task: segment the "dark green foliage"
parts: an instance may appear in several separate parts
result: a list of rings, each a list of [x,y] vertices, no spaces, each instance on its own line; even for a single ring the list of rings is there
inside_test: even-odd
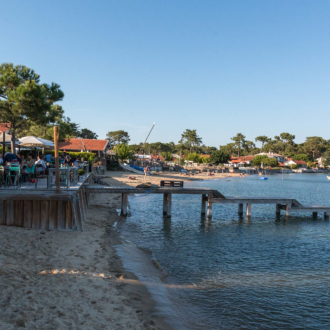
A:
[[[85,170],[81,169],[78,170],[78,175],[84,175],[85,174]]]
[[[265,160],[269,158],[268,157],[267,155],[258,155],[254,157],[252,161],[252,163],[255,167],[256,166],[260,167],[262,163],[264,163]]]
[[[130,140],[129,133],[123,130],[119,130],[117,131],[111,131],[106,134],[107,138],[112,146],[114,145],[114,146],[118,144],[128,144]]]
[[[183,132],[181,136],[181,141],[180,139],[179,144],[182,148],[183,147],[189,148],[190,154],[192,151],[192,149],[195,153],[195,148],[200,145],[202,144],[202,140],[197,134],[197,130],[195,130],[185,129],[187,130]]]
[[[266,136],[259,136],[254,139],[256,140],[254,141],[259,142],[257,141],[262,142],[261,153],[263,149],[265,143],[269,142],[271,139]]]
[[[126,144],[118,144],[115,149],[117,158],[123,161],[127,159],[132,159],[133,155],[133,153]]]
[[[293,160],[298,160],[305,161],[306,163],[310,162],[310,161],[309,157],[305,154],[298,154],[293,156]]]
[[[268,157],[270,158],[265,158],[263,161],[264,166],[267,166],[274,167],[278,166],[278,162],[276,158],[274,157]]]
[[[215,150],[210,156],[210,161],[211,163],[220,164],[227,163],[230,158],[230,155],[224,151],[220,150]]]
[[[82,129],[81,129],[80,133],[79,131],[77,137],[85,139],[97,139],[98,137],[98,135],[90,130],[86,128]]]
[[[244,147],[246,140],[244,135],[240,133],[238,133],[238,134],[230,139],[234,141],[234,146],[235,146],[237,150],[237,154],[239,158],[241,154],[241,151]]]
[[[171,161],[173,160],[173,156],[171,152],[163,152],[160,154],[164,157],[165,161]]]

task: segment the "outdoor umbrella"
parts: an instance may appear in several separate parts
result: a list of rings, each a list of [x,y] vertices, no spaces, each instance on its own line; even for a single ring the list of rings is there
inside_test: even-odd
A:
[[[28,136],[19,139],[20,143],[20,147],[35,147],[35,151],[37,147],[42,148],[54,148],[54,143],[51,141],[37,137],[32,136]]]

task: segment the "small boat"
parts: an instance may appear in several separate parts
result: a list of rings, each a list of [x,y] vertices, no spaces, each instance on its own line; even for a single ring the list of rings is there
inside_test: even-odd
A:
[[[330,180],[330,176],[326,176],[328,177],[326,178]]]
[[[268,177],[259,177],[260,180],[268,180]]]

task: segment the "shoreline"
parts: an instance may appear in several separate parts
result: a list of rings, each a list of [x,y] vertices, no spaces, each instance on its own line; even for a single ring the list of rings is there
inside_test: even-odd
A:
[[[120,208],[121,196],[116,194],[92,194],[91,203],[84,225],[84,232],[72,231],[50,231],[1,226],[0,237],[0,289],[2,293],[0,300],[0,327],[8,330],[20,327],[43,329],[43,328],[116,329],[171,329],[162,316],[156,314],[156,304],[146,286],[141,283],[136,275],[126,270],[115,248],[122,243],[118,238],[114,224],[122,219],[116,210]],[[116,186],[144,184],[144,175],[134,175],[136,180],[129,180],[130,172],[106,172],[106,176],[100,176],[103,181]],[[184,177],[164,174],[146,177],[146,181],[159,184],[160,180],[179,179],[188,182],[200,180],[217,179],[236,175],[227,174],[199,177]],[[150,258],[150,264],[154,267]]]
[[[91,201],[91,206],[88,210],[83,232],[73,231],[50,231],[1,226],[0,237],[0,288],[1,292],[0,303],[0,329],[15,329],[19,327],[33,329],[120,329],[172,329],[164,321],[162,317],[155,314],[155,303],[146,287],[142,285],[134,274],[126,270],[114,247],[119,241],[113,231],[113,224],[121,219],[116,212],[121,196],[111,195],[95,205]]]

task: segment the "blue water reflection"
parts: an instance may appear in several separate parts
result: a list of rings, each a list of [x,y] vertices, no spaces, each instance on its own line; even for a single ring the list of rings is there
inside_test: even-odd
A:
[[[174,289],[169,289],[172,302],[174,307],[173,318],[180,318],[188,329],[330,329],[330,318],[328,308],[330,293],[330,222],[324,220],[321,214],[316,220],[309,214],[296,214],[288,221],[284,215],[276,217],[274,205],[253,205],[251,220],[238,216],[237,205],[213,205],[213,217],[210,221],[200,216],[201,196],[176,195],[173,197],[172,220],[162,217],[162,195],[146,195],[129,198],[131,215],[122,226],[123,233],[141,247],[151,250],[168,276],[164,278],[164,283],[179,285]],[[284,175],[284,181],[281,175],[269,176],[269,181],[260,181],[257,176],[250,176],[243,179],[235,178],[190,183],[185,186],[208,187],[220,190],[224,195],[239,196],[249,196],[290,197],[307,204],[330,205],[330,182],[325,175],[305,174]]]

